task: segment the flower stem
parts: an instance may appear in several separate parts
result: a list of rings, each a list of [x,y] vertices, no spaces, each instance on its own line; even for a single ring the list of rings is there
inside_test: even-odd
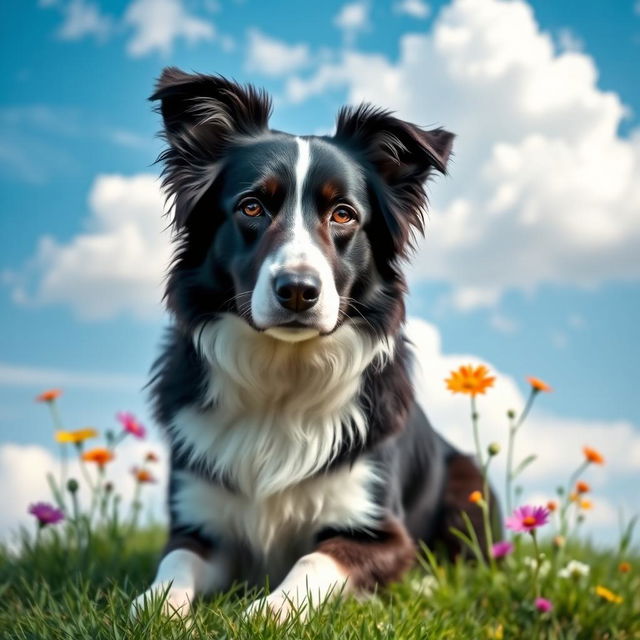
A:
[[[536,530],[532,529],[530,532],[532,538],[536,560],[533,579],[533,584],[535,593],[535,597],[539,597],[540,593],[539,576],[541,564],[541,557],[537,540],[536,534]]]

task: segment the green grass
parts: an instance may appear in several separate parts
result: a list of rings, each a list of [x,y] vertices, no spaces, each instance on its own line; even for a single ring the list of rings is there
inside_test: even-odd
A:
[[[0,548],[0,639],[94,640],[113,639],[247,638],[252,640],[282,638],[393,639],[426,638],[433,639],[537,638],[567,639],[640,639],[640,558],[631,557],[632,572],[619,573],[619,558],[615,552],[597,552],[583,545],[565,549],[565,559],[576,558],[590,565],[591,575],[578,581],[559,579],[553,566],[541,584],[541,593],[555,604],[552,614],[539,614],[533,606],[532,572],[521,561],[531,551],[525,545],[496,571],[466,563],[418,567],[402,582],[360,603],[352,598],[330,602],[313,611],[307,623],[294,619],[279,629],[271,619],[244,620],[242,613],[255,593],[249,593],[240,585],[229,593],[197,602],[192,615],[184,620],[162,616],[159,605],[152,607],[137,621],[129,620],[130,600],[145,589],[153,575],[163,535],[160,529],[143,530],[129,537],[125,544],[111,536],[95,534],[81,552],[63,539],[68,529],[49,530],[36,547],[23,540],[19,553]],[[595,594],[594,587],[600,583],[625,598],[621,604],[609,603]],[[551,548],[546,549],[547,557],[552,557]]]

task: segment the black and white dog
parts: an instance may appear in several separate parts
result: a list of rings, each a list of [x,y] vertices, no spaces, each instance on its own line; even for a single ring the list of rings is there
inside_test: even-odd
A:
[[[406,286],[401,267],[415,232],[422,232],[426,200],[424,184],[434,170],[444,174],[454,135],[442,129],[424,130],[369,105],[340,110],[335,136],[295,136],[269,129],[270,100],[264,93],[217,76],[191,75],[170,67],[163,72],[152,99],[159,101],[168,148],[163,152],[165,187],[174,200],[172,222],[177,245],[166,289],[167,306],[175,320],[151,384],[156,414],[167,434],[171,451],[169,541],[151,589],[134,603],[138,607],[148,593],[168,590],[167,608],[186,612],[195,594],[227,588],[235,579],[261,585],[267,575],[276,588],[250,610],[268,609],[284,618],[294,605],[303,607],[340,591],[361,592],[400,578],[413,563],[417,541],[442,547],[452,556],[460,551],[450,527],[462,528],[461,511],[467,512],[482,539],[479,508],[468,502],[469,492],[481,488],[481,474],[471,459],[459,453],[436,434],[413,399],[411,353],[403,331]]]

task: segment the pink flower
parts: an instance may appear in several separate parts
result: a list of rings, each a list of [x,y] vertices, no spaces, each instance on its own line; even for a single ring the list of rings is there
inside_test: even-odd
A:
[[[492,556],[497,559],[504,557],[510,554],[513,550],[513,544],[508,541],[500,541],[493,544],[492,549]]]
[[[553,609],[553,605],[551,601],[541,597],[535,598],[535,606],[538,611],[542,613],[548,613]]]
[[[549,509],[541,506],[535,507],[527,505],[516,509],[511,516],[506,519],[506,527],[517,532],[531,532],[547,523],[550,515]]]
[[[144,438],[146,431],[145,427],[141,424],[133,414],[129,412],[119,412],[116,417],[123,427],[124,431],[140,439]]]
[[[28,512],[36,517],[40,526],[43,527],[52,524],[56,524],[64,519],[64,513],[59,509],[47,503],[41,502],[30,505]]]

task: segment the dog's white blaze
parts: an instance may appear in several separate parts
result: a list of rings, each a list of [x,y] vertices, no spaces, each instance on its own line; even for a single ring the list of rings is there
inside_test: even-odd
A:
[[[331,472],[319,475],[268,496],[249,496],[231,491],[188,472],[176,472],[176,490],[172,497],[172,506],[178,521],[199,528],[218,539],[226,540],[231,543],[239,538],[247,543],[256,553],[265,558],[272,556],[279,560],[287,551],[311,544],[314,533],[328,526],[359,529],[373,527],[381,510],[372,499],[372,488],[379,479],[372,464],[364,459],[351,466],[345,465]]]
[[[284,342],[254,330],[243,320],[232,314],[222,314],[220,319],[205,324],[193,334],[196,347],[210,368],[210,376],[202,406],[186,408],[178,412],[170,425],[177,442],[190,452],[192,462],[226,478],[246,496],[269,496],[306,479],[325,467],[346,443],[356,444],[366,437],[367,425],[358,398],[363,373],[370,364],[384,362],[393,352],[393,339],[375,340],[351,323],[344,324],[330,335],[296,343]]]
[[[311,164],[311,147],[309,141],[301,138],[296,138],[298,150],[295,171],[294,211],[288,240],[275,252],[266,258],[261,266],[251,301],[252,316],[256,325],[262,328],[269,327],[274,308],[278,309],[278,303],[272,291],[272,279],[280,272],[290,270],[311,270],[318,274],[321,284],[321,289],[319,299],[314,308],[315,318],[321,332],[329,332],[335,327],[338,317],[340,299],[336,287],[331,266],[320,248],[314,241],[305,225],[303,203],[304,187]],[[297,335],[292,337],[286,332],[273,333],[273,336],[286,341],[297,341],[301,338]]]
[[[193,552],[185,549],[177,549],[168,553],[160,562],[155,579],[149,589],[135,599],[132,605],[132,614],[136,615],[138,610],[149,604],[153,598],[167,594],[163,609],[170,614],[174,610],[182,614],[187,613],[196,594],[212,591],[225,587],[229,580],[229,570],[221,556],[210,559],[205,559]]]
[[[306,620],[312,607],[316,607],[327,599],[351,591],[347,572],[330,556],[321,552],[314,552],[300,558],[295,564],[279,586],[268,596],[254,602],[247,611],[247,615],[254,615],[258,613],[267,613],[267,608],[282,621],[294,612],[291,610],[295,607],[295,614]]]

